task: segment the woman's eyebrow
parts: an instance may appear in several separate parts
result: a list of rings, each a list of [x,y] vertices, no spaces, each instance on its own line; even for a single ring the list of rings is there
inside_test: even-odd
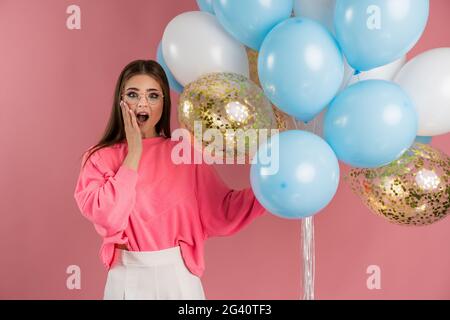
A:
[[[139,89],[134,87],[130,87],[132,88],[127,88],[126,91],[128,90],[132,90],[139,91]],[[158,89],[154,88],[149,88],[145,91],[159,91]]]

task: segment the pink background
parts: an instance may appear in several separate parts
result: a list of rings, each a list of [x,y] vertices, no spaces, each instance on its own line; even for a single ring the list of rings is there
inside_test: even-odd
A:
[[[157,45],[168,22],[181,12],[198,9],[194,0],[149,1],[145,0],[80,0],[76,1],[54,0],[1,0],[0,5],[0,35],[2,52],[0,61],[2,106],[0,113],[0,136],[2,148],[0,190],[1,198],[0,299],[101,299],[107,274],[98,257],[101,240],[90,223],[79,213],[73,198],[74,185],[79,172],[80,156],[87,147],[95,143],[103,131],[110,111],[115,81],[122,68],[133,59],[154,59]],[[409,299],[450,299],[450,218],[428,227],[410,228],[393,225],[372,214],[350,190],[348,185],[342,181],[334,201],[316,218],[316,297],[320,299]],[[206,246],[206,272],[202,280],[208,299],[296,299],[301,296],[300,225],[298,221],[288,221],[267,214],[234,237],[211,239]],[[450,47],[450,0],[431,0],[431,16],[426,32],[409,57],[435,47]],[[219,168],[228,183],[237,189],[248,186],[248,166]],[[72,4],[81,6],[82,30],[67,30],[66,25],[66,8]],[[66,285],[66,267],[77,264],[81,269],[81,290],[67,290]],[[368,290],[366,268],[377,264],[381,269],[381,290]],[[448,135],[434,138],[431,144],[450,155],[450,139]],[[174,100],[174,125],[176,104]],[[349,168],[342,166],[343,173]]]

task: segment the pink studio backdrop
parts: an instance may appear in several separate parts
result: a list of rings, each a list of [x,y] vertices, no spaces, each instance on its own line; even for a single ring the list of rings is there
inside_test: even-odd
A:
[[[155,59],[157,45],[168,22],[179,13],[198,9],[194,0],[149,1],[145,0],[75,0],[0,0],[0,73],[2,105],[0,113],[0,136],[2,148],[0,190],[1,233],[0,299],[101,299],[107,274],[98,257],[101,240],[90,223],[79,213],[73,198],[74,186],[78,175],[82,151],[97,141],[104,129],[111,107],[114,85],[120,71],[129,62],[135,59]],[[316,219],[316,297],[320,299],[450,299],[450,218],[431,226],[415,228],[395,226],[372,214],[352,192],[343,180],[333,201]],[[206,246],[206,272],[202,279],[208,299],[298,299],[301,295],[300,223],[266,215],[233,237],[211,239]],[[435,47],[450,47],[450,0],[431,0],[431,16],[426,32],[408,58]],[[218,168],[225,181],[235,188],[249,187],[248,166]],[[66,8],[73,3],[81,7],[81,30],[66,29]],[[66,288],[67,268],[70,264],[81,267],[81,289],[70,290]],[[366,285],[370,264],[381,267],[381,290],[369,290]],[[433,138],[432,145],[450,154],[450,135]],[[177,101],[174,95],[173,128],[177,127],[176,112]],[[348,171],[348,167],[341,166],[343,173]]]

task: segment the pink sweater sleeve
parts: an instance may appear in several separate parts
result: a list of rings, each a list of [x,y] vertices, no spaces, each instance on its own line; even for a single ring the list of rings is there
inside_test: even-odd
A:
[[[135,189],[138,177],[138,172],[121,164],[116,173],[105,165],[96,151],[88,160],[85,166],[81,168],[80,173],[75,190],[74,197],[82,214],[93,223],[98,233],[104,237],[110,237],[125,230],[128,224],[128,220],[135,203]],[[83,158],[83,164],[86,155]]]
[[[196,182],[196,186],[195,190],[199,208],[199,213],[205,235],[205,237],[232,235],[240,230],[252,222],[256,218],[264,213],[265,209],[257,200],[251,188],[247,188],[242,190],[233,190],[226,186],[212,165],[202,163],[197,165],[195,169]]]

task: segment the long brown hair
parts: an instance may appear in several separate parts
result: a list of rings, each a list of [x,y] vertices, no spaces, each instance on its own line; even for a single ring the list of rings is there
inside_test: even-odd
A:
[[[145,74],[155,79],[160,85],[164,95],[163,110],[161,118],[155,126],[156,133],[167,138],[171,138],[170,121],[170,112],[171,108],[170,89],[167,77],[164,70],[158,62],[151,60],[135,60],[130,63],[124,68],[119,77],[116,84],[110,116],[107,126],[100,141],[95,145],[89,149],[83,166],[93,153],[102,148],[110,146],[123,141],[126,137],[122,114],[120,106],[121,93],[127,80],[136,75]]]

